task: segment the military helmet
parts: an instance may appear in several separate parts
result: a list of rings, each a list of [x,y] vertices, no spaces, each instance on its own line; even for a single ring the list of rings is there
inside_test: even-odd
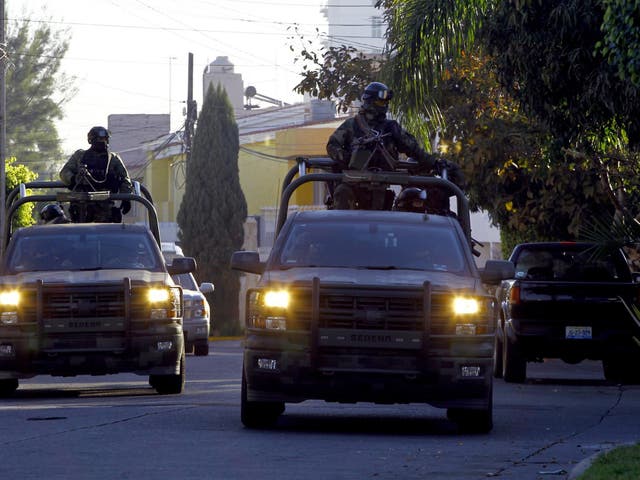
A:
[[[87,136],[89,144],[93,144],[97,142],[102,142],[108,144],[110,135],[107,129],[103,127],[99,126],[95,126],[90,129]]]
[[[362,101],[365,106],[378,103],[382,106],[382,104],[388,104],[389,100],[393,97],[393,91],[384,84],[380,82],[371,82],[365,89],[361,98]]]
[[[427,194],[425,190],[415,187],[407,187],[399,193],[394,202],[393,209],[398,211],[402,211],[424,213],[426,208]]]
[[[60,205],[56,204],[49,204],[41,209],[40,215],[41,219],[45,222],[50,222],[60,217],[64,217],[65,215],[64,211]]]

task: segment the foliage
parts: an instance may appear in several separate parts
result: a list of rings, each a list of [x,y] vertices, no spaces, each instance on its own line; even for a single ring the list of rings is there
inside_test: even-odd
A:
[[[487,0],[430,0],[384,0],[378,3],[384,10],[384,18],[388,25],[387,38],[389,61],[384,67],[385,78],[396,93],[396,112],[406,117],[412,131],[422,135],[429,133],[419,127],[427,121],[439,123],[438,107],[432,100],[433,90],[439,83],[445,70],[460,57],[462,53],[475,45],[476,33],[482,24],[482,20],[491,1]]]
[[[604,38],[598,42],[597,46],[601,54],[605,56],[610,64],[617,68],[617,72],[620,78],[624,80],[628,79],[635,87],[640,87],[640,0],[603,0],[603,5],[605,9],[604,18],[602,29],[604,33]]]
[[[37,174],[29,169],[26,165],[17,164],[15,158],[6,159],[5,166],[5,198],[15,188],[22,183],[30,182],[37,178]],[[27,202],[18,208],[17,213],[13,216],[13,220],[12,224],[14,228],[31,225],[35,223],[32,214],[34,206],[33,202]]]
[[[234,327],[239,327],[238,316],[239,275],[230,269],[229,262],[232,253],[242,248],[244,237],[244,224],[247,214],[246,200],[240,186],[238,166],[239,141],[238,130],[231,104],[225,90],[219,85],[215,88],[211,85],[207,91],[194,136],[192,154],[187,164],[185,194],[178,213],[179,236],[184,251],[196,258],[198,265],[196,276],[202,281],[212,281],[216,289],[211,295],[213,327],[232,334]]]
[[[294,59],[294,63],[300,63],[302,70],[302,80],[294,87],[294,91],[300,93],[308,93],[314,97],[335,101],[339,111],[347,112],[352,104],[360,99],[362,92],[368,83],[377,80],[376,75],[379,69],[382,58],[366,56],[353,47],[342,45],[338,47],[320,47],[318,51],[313,49],[313,40],[306,39],[296,29],[296,36],[302,44],[301,49]],[[290,51],[295,52],[295,47],[290,44]]]
[[[52,162],[59,162],[62,158],[60,141],[54,121],[63,118],[63,106],[76,92],[72,85],[73,79],[64,75],[60,71],[61,62],[68,49],[68,33],[64,31],[53,31],[47,22],[39,23],[34,29],[31,23],[15,21],[8,26],[7,43],[8,68],[6,75],[7,118],[11,120],[6,123],[7,145],[7,154],[16,158],[19,163],[28,165],[32,169],[42,174],[53,170]]]
[[[634,85],[619,76],[617,66],[608,64],[598,46],[606,34],[607,17],[601,0],[496,1],[414,0],[384,0],[378,3],[385,9],[389,59],[382,66],[379,79],[388,83],[396,93],[392,107],[408,129],[429,145],[436,135],[447,149],[446,154],[462,166],[469,180],[467,187],[472,207],[485,209],[511,243],[519,240],[571,239],[577,236],[581,224],[596,215],[635,208],[640,202],[638,183],[640,165],[637,144],[640,139],[640,98]],[[338,81],[347,67],[336,62],[325,65],[318,62],[314,82],[322,84],[328,78]],[[605,2],[610,9],[624,7],[613,0]],[[325,96],[334,87],[326,83]]]
[[[556,141],[563,147],[574,145],[588,153],[619,147],[627,139],[633,146],[640,141],[640,97],[635,87],[617,76],[615,68],[607,63],[596,47],[602,36],[601,27],[604,16],[601,0],[550,0],[543,2],[522,2],[518,8],[510,2],[499,2],[487,23],[486,43],[494,57],[498,79],[521,104],[527,112],[537,117],[548,125]]]
[[[579,480],[630,480],[640,478],[640,444],[622,446],[612,449],[597,457],[587,469],[587,470],[578,477]]]

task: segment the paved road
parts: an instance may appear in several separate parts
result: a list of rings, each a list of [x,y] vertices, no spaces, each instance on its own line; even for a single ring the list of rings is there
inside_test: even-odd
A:
[[[243,479],[422,479],[565,479],[576,463],[607,447],[640,440],[640,386],[622,387],[604,382],[599,362],[585,362],[574,366],[555,361],[528,366],[529,382],[519,386],[496,380],[494,396],[495,429],[488,435],[460,435],[442,410],[423,405],[378,406],[369,404],[341,405],[312,402],[289,406],[276,428],[262,431],[244,430],[239,420],[241,349],[239,341],[216,342],[209,357],[187,356],[188,379],[185,395],[163,397],[154,393],[144,377],[132,375],[65,378],[37,377],[22,383],[15,398],[0,400],[0,478],[5,479]]]

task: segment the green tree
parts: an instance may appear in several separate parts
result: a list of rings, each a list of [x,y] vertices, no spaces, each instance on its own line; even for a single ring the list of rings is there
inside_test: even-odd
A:
[[[379,79],[388,83],[397,92],[393,107],[408,129],[419,135],[427,146],[435,132],[451,146],[447,154],[455,156],[473,182],[467,187],[474,205],[486,209],[512,242],[521,237],[529,239],[571,238],[578,234],[580,223],[603,210],[609,211],[637,205],[638,156],[636,146],[639,128],[638,91],[630,82],[621,79],[614,65],[607,63],[597,49],[604,35],[600,29],[605,19],[602,3],[596,0],[503,1],[477,0],[384,0],[378,3],[384,8],[389,27],[387,34],[389,61],[383,65]],[[328,79],[339,77],[335,70],[341,66],[332,62],[324,73]]]
[[[62,160],[62,155],[59,136],[54,122],[63,118],[63,105],[74,95],[73,77],[66,77],[60,70],[62,60],[68,49],[69,38],[67,31],[55,31],[46,23],[33,24],[25,21],[15,21],[8,25],[6,53],[8,65],[6,76],[7,118],[7,154],[16,158],[18,163],[24,164],[40,174],[40,178],[46,179],[47,174],[58,170],[53,166]]]
[[[6,189],[5,193],[5,197],[15,188],[20,184],[32,181],[37,178],[37,174],[29,169],[26,165],[17,164],[15,158],[9,158],[5,163]],[[12,224],[14,228],[31,225],[36,222],[32,215],[34,203],[28,202],[19,207],[17,212],[14,216]]]
[[[214,329],[221,333],[230,334],[239,333],[239,274],[229,268],[231,253],[242,248],[244,237],[244,224],[247,214],[246,200],[240,186],[238,165],[239,143],[238,129],[231,104],[225,90],[219,85],[215,88],[211,85],[207,91],[194,136],[192,154],[186,170],[185,194],[178,213],[179,237],[185,251],[196,258],[198,265],[197,277],[214,282],[215,290],[210,299]]]

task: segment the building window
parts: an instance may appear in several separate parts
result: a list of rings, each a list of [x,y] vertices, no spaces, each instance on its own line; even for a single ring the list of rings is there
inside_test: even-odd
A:
[[[375,17],[371,17],[371,37],[374,38],[382,38],[383,34],[383,21],[382,17],[378,16],[373,16]]]

